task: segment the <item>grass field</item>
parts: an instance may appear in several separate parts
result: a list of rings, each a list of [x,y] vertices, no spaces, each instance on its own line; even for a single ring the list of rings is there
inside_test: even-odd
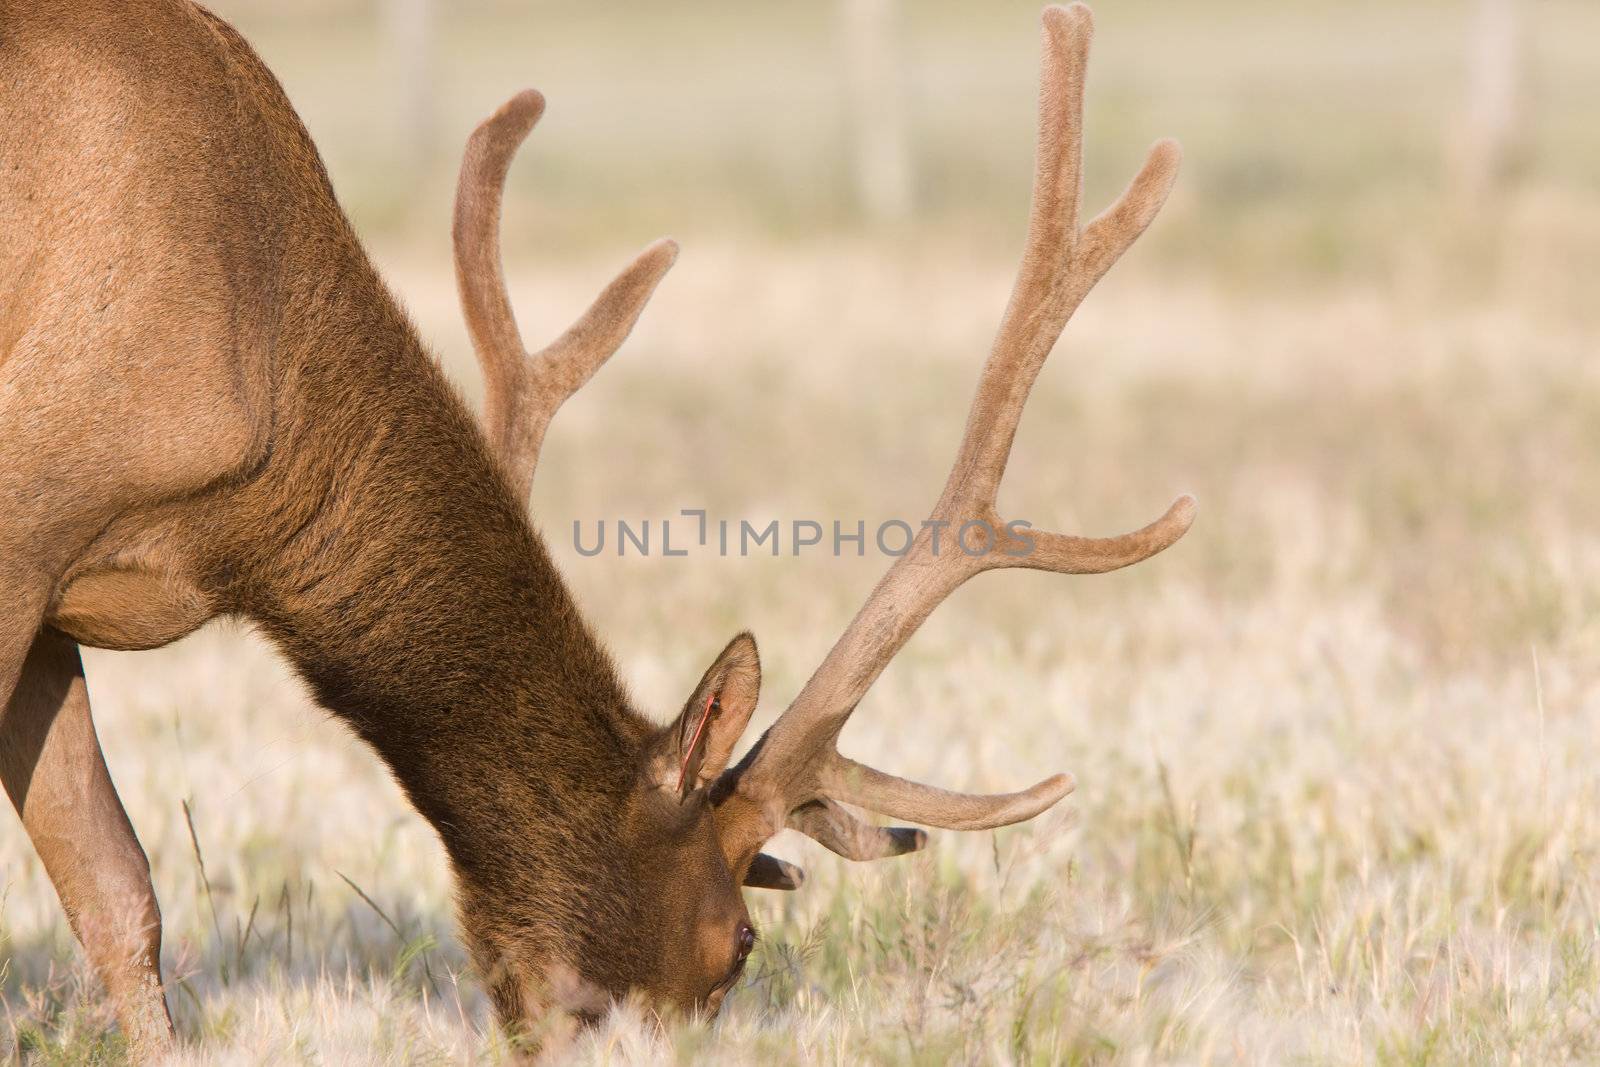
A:
[[[939,610],[864,702],[842,742],[847,755],[950,788],[1009,789],[1070,769],[1079,791],[1040,820],[993,834],[940,833],[918,857],[853,866],[792,835],[773,845],[812,876],[797,894],[750,893],[764,938],[754,967],[718,1023],[657,1033],[626,1008],[577,1049],[588,1063],[1571,1063],[1600,1061],[1600,232],[1599,9],[1553,0],[1529,11],[1529,121],[1515,180],[1491,202],[1456,195],[1448,166],[1464,76],[1465,4],[1218,4],[1102,3],[1090,89],[1089,200],[1103,204],[1156,135],[1184,141],[1187,168],[1169,209],[1080,311],[1034,392],[1001,506],[1040,525],[1103,534],[1142,524],[1185,489],[1201,500],[1195,529],[1169,552],[1126,572],[1086,579],[1012,573],[978,579]],[[686,249],[631,342],[554,424],[532,510],[639,698],[665,717],[728,635],[747,625],[764,649],[763,726],[799,687],[884,564],[851,556],[584,558],[572,549],[572,520],[663,518],[697,506],[729,519],[920,520],[938,492],[1021,245],[1036,57],[1035,4],[929,4],[904,19],[919,198],[909,221],[873,227],[854,215],[844,177],[829,6],[696,4],[618,16],[575,2],[474,8],[441,21],[435,146],[401,167],[381,38],[364,7],[280,11],[223,3],[286,82],[386,274],[469,397],[478,390],[447,264],[453,156],[474,120],[525,83],[545,89],[552,107],[513,175],[507,222],[513,291],[529,340],[558,332],[637,244],[671,232]],[[247,632],[220,626],[155,654],[89,653],[89,685],[111,768],[154,865],[183,1064],[508,1062],[456,939],[442,851],[371,754],[310,703],[283,663]],[[119,1040],[19,822],[0,838],[0,1053],[45,1064],[117,1062]]]

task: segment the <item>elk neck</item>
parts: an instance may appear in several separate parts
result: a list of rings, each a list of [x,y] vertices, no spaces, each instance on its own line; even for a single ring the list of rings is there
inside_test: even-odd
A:
[[[520,502],[513,498],[475,422],[361,253],[353,250],[344,269],[294,305],[279,359],[272,456],[244,489],[238,534],[227,552],[237,572],[228,583],[232,609],[254,621],[288,654],[324,705],[341,716],[385,758],[415,806],[436,826],[457,864],[476,867],[533,830],[573,812],[597,813],[621,801],[649,724],[632,711],[610,659],[586,624]]]

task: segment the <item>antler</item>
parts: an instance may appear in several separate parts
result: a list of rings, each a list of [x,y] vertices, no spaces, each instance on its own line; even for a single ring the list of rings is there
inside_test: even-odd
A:
[[[1175,181],[1181,152],[1173,140],[1158,141],[1129,187],[1111,208],[1080,229],[1082,105],[1092,15],[1084,4],[1045,9],[1037,157],[1027,241],[1015,286],[972,402],[964,436],[943,492],[909,550],[894,562],[795,700],[739,764],[718,780],[716,794],[724,851],[733,863],[746,863],[765,839],[786,824],[798,828],[854,825],[875,833],[862,843],[854,830],[834,835],[857,845],[834,849],[854,858],[873,858],[921,847],[915,831],[866,827],[834,802],[938,827],[971,830],[992,828],[1035,817],[1075,788],[1071,775],[1057,774],[1019,793],[987,796],[950,792],[883,773],[839,755],[836,739],[869,687],[937,605],[972,575],[996,568],[1023,567],[1073,574],[1106,572],[1141,561],[1174,543],[1192,524],[1196,502],[1185,494],[1159,519],[1134,533],[1104,539],[1031,531],[1025,525],[1003,523],[995,499],[1026,399],[1064,325],[1094,285],[1152,221]]]
[[[546,429],[559,406],[587,382],[628,336],[654,289],[676,258],[677,245],[667,238],[653,243],[613,280],[572,327],[542,351],[527,353],[518,329],[505,284],[500,252],[501,193],[512,156],[544,112],[545,100],[539,92],[527,90],[516,95],[474,131],[468,142],[459,179],[452,231],[458,287],[466,323],[485,378],[485,431],[517,495],[527,497]]]
[[[653,243],[606,288],[584,315],[564,334],[539,354],[525,351],[504,281],[499,232],[504,183],[515,152],[542,115],[546,103],[538,91],[528,90],[516,95],[474,130],[467,143],[458,184],[452,231],[458,288],[467,325],[485,380],[484,428],[492,449],[519,498],[528,496],[545,432],[559,406],[585,384],[625,340],[657,284],[676,258],[677,245],[667,238]],[[797,816],[797,827],[835,851],[858,858],[895,854],[919,847],[926,836],[919,831],[887,831],[867,824],[836,807],[828,818],[819,811]],[[745,875],[746,886],[794,890],[805,879],[802,870],[777,858],[757,854]]]

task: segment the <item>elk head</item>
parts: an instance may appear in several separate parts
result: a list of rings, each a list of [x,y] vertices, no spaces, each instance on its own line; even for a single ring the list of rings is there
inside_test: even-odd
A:
[[[716,1011],[740,975],[757,939],[738,881],[727,865],[713,815],[710,788],[730,763],[734,748],[758,700],[760,668],[755,641],[741,633],[714,660],[670,726],[641,728],[626,740],[634,756],[617,774],[596,775],[598,788],[585,794],[569,787],[550,790],[546,831],[557,835],[525,855],[496,855],[461,877],[462,927],[504,1023],[536,1020],[553,1006],[592,1021],[614,1001],[639,992],[654,1008],[689,1015]]]
[[[1028,393],[1069,317],[1100,278],[1153,220],[1175,180],[1180,154],[1174,141],[1158,142],[1125,193],[1102,215],[1080,226],[1082,103],[1092,16],[1084,4],[1045,9],[1037,158],[1027,239],[1015,288],[978,383],[962,441],[941,496],[908,552],[897,558],[787,710],[735,765],[728,765],[760,691],[756,645],[748,635],[737,636],[707,672],[674,724],[640,741],[637,780],[617,847],[627,855],[615,876],[637,878],[648,898],[618,927],[586,940],[596,955],[569,961],[589,988],[610,996],[627,987],[686,1010],[715,1010],[737,977],[755,936],[738,887],[794,889],[804,880],[801,871],[760,851],[766,840],[788,827],[855,861],[915,852],[927,842],[924,831],[870,824],[851,808],[946,829],[985,830],[1033,818],[1073,790],[1072,776],[1058,773],[1021,792],[993,796],[951,792],[886,774],[839,754],[836,739],[872,684],[932,610],[969,577],[990,569],[1019,567],[1073,574],[1108,572],[1141,561],[1175,543],[1194,520],[1194,499],[1181,495],[1160,519],[1133,533],[1107,539],[1015,530],[996,510],[997,493]],[[670,241],[657,242],[625,269],[569,331],[542,352],[527,353],[514,320],[499,258],[500,195],[512,155],[543,111],[543,99],[531,90],[515,97],[475,131],[467,147],[457,198],[454,231],[457,275],[465,316],[486,380],[485,429],[513,488],[527,494],[544,433],[558,406],[584,384],[624,339],[677,251]],[[516,998],[496,997],[503,1015],[518,1013]],[[960,550],[949,531],[964,531]]]

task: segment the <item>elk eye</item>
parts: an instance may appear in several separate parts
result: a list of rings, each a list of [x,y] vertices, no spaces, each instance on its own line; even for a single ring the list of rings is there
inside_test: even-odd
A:
[[[757,937],[755,932],[749,924],[741,924],[738,933],[739,959],[742,961],[748,957],[753,950]]]

